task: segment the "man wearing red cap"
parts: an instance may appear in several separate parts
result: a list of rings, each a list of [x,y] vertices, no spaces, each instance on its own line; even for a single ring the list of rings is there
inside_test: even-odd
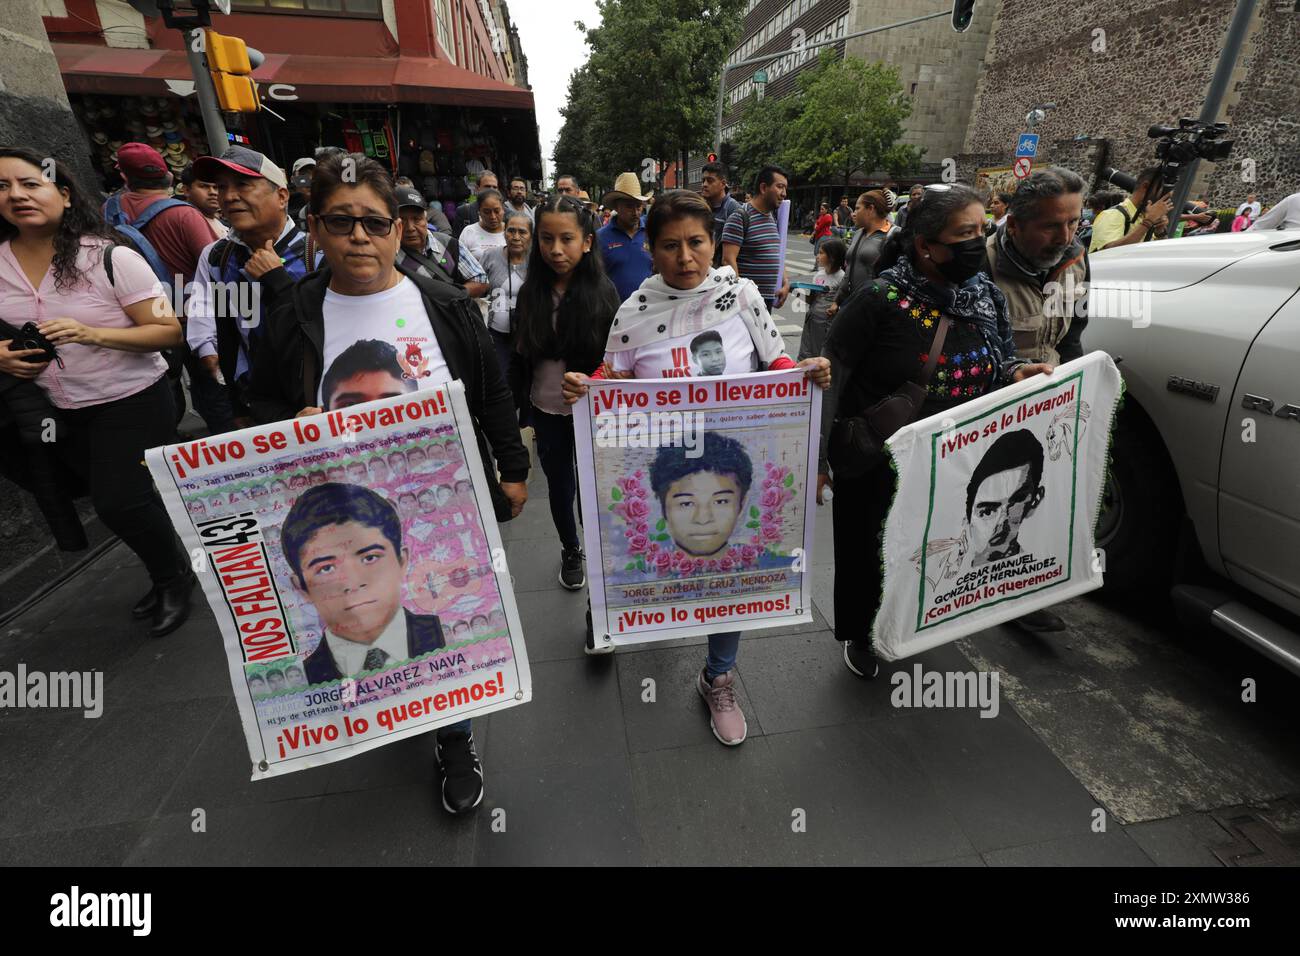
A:
[[[172,197],[173,178],[161,154],[148,144],[134,142],[124,144],[117,150],[116,163],[126,185],[123,191],[109,198],[104,207],[104,215],[111,225],[128,224],[137,228],[151,250],[136,242],[170,293],[169,298],[184,328],[184,289],[195,277],[199,260],[206,246],[212,242],[212,232],[204,215],[190,203]],[[215,387],[209,387],[210,377],[204,374],[189,347],[181,346],[169,357],[168,366],[176,404],[177,422],[186,409],[180,386],[180,368],[182,364],[190,370],[191,388],[195,409],[213,432],[219,431],[230,413],[222,408],[222,396]]]

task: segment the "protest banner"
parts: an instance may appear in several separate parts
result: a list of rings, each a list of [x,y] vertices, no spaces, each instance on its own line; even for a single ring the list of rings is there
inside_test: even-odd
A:
[[[811,622],[811,576],[814,518],[808,495],[814,495],[821,393],[799,369],[724,377],[592,381],[587,397],[575,406],[577,457],[595,639],[619,645]]]
[[[256,780],[328,763],[454,722],[526,702],[532,697],[529,668],[508,571],[462,384],[451,382],[435,388],[147,451],[147,463],[193,564],[220,629]]]
[[[1051,376],[1035,376],[899,430],[887,443],[897,472],[897,491],[885,524],[883,551],[885,574],[883,599],[874,624],[875,652],[884,660],[904,658],[1102,586],[1105,557],[1094,551],[1094,534],[1104,483],[1111,427],[1123,382],[1111,358],[1099,351],[1058,367]]]

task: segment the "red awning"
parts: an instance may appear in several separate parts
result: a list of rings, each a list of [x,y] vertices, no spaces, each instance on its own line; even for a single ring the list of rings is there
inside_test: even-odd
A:
[[[276,102],[386,103],[419,102],[447,105],[534,110],[533,92],[463,70],[444,60],[408,57],[335,57],[271,54],[253,74],[260,86],[263,98],[273,110]],[[185,92],[192,83],[192,74],[186,55],[181,51],[110,48],[90,45],[53,43],[53,47],[68,93],[163,96]],[[180,86],[169,86],[166,81],[176,81]]]

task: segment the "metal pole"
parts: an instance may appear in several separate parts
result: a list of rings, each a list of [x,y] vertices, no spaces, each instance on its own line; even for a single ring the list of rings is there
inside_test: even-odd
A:
[[[1256,6],[1256,0],[1238,0],[1236,8],[1199,119],[1203,123],[1211,124],[1217,121],[1227,89]],[[1182,213],[1199,165],[1199,160],[1193,159],[1184,169],[1175,188],[1167,235],[1173,237],[1178,225],[1177,216]]]
[[[211,155],[221,156],[229,146],[228,136],[220,110],[211,76],[208,70],[204,52],[203,30],[196,28],[184,31],[187,58],[191,68]]]
[[[951,10],[939,12],[860,31],[816,44],[806,44],[796,50],[785,50],[739,61],[729,65],[724,63],[721,68],[716,116],[714,147],[715,153],[721,154],[723,109],[726,89],[724,84],[728,70],[743,66],[769,62],[796,52],[800,52],[838,44],[858,37],[881,32],[938,18],[951,16]]]

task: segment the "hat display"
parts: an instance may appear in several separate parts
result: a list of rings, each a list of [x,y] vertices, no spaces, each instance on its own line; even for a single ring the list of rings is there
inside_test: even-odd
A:
[[[646,202],[650,197],[639,193],[640,183],[635,173],[631,172],[620,173],[616,179],[614,189],[604,194],[602,204],[606,206],[612,206],[617,199],[628,199],[640,202]]]
[[[278,187],[288,188],[288,181],[284,172],[263,154],[242,145],[230,145],[220,157],[203,156],[195,161],[195,172],[198,177],[206,181],[215,181],[216,176],[222,167],[243,175],[264,178]]]
[[[108,140],[107,135],[101,132],[94,132],[91,137],[94,142],[101,145],[107,144]]]

